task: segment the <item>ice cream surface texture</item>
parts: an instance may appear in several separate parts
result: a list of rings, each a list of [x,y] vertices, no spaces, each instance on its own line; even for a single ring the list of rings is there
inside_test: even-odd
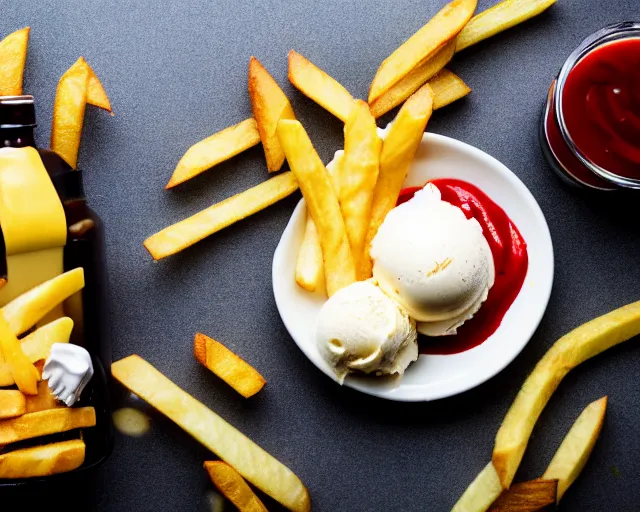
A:
[[[356,282],[336,292],[323,306],[317,318],[316,331],[316,340],[322,355],[334,369],[339,382],[342,383],[348,374],[354,372],[373,373],[377,375],[398,374],[402,375],[411,362],[418,358],[417,333],[414,321],[371,280]]]
[[[372,242],[371,255],[373,262],[373,276],[384,292],[398,302],[417,323],[417,328],[420,333],[432,336],[455,334],[457,328],[474,315],[486,299],[495,278],[493,257],[480,225],[474,218],[468,219],[460,208],[441,200],[441,194],[436,186],[428,183],[425,188],[417,192],[413,198],[390,211]]]

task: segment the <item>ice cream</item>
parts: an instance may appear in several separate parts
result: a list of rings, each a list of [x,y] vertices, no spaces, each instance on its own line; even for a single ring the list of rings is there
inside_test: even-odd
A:
[[[334,369],[340,384],[350,372],[373,373],[377,375],[394,374],[403,374],[408,365],[418,358],[417,335],[415,324],[403,310],[370,280],[354,283],[336,292],[323,306],[318,317],[316,327],[316,340],[322,355]]]
[[[42,376],[44,380],[48,380],[48,385],[51,391],[57,399],[63,402],[68,406],[72,405],[79,399],[82,392],[94,373],[91,358],[87,350],[80,346],[68,343],[53,343],[50,354],[45,363]]]
[[[457,328],[474,315],[486,299],[495,278],[493,257],[480,225],[474,218],[467,219],[461,209],[441,200],[439,189],[429,183],[425,188],[417,192],[412,199],[389,212],[372,242],[371,255],[373,262],[373,276],[384,292],[398,302],[417,323],[417,328],[420,333],[432,336],[455,334]]]

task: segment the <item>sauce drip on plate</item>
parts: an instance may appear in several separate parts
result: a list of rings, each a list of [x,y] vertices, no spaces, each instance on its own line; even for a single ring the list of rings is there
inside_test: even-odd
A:
[[[430,182],[441,191],[442,199],[460,208],[468,218],[474,218],[480,223],[493,255],[495,270],[495,282],[489,293],[486,301],[472,319],[464,323],[457,331],[456,335],[440,337],[419,336],[420,352],[426,354],[453,354],[465,351],[481,344],[495,332],[522,287],[528,268],[528,260],[527,245],[516,227],[503,210],[478,188],[466,182],[452,179],[437,179]],[[397,205],[408,201],[421,187],[412,187],[401,190]]]

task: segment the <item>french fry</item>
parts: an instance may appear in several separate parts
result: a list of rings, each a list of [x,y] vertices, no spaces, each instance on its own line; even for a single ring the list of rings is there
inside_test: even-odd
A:
[[[583,362],[614,346],[640,334],[640,301],[622,307],[586,323],[560,338],[546,353],[536,366],[524,383],[509,410],[497,434],[492,459],[495,468],[505,489],[509,488],[522,458],[535,424],[538,418],[551,396],[567,373]]]
[[[156,260],[175,254],[230,225],[264,209],[296,191],[298,186],[295,176],[290,172],[285,172],[262,183],[199,212],[192,216],[168,227],[146,239],[143,244],[152,256]]]
[[[429,80],[441,71],[453,56],[456,44],[455,39],[448,43],[425,62],[419,65],[370,105],[371,113],[377,118],[397,106],[403,102]]]
[[[33,326],[55,307],[84,287],[84,270],[79,267],[49,280],[24,293],[6,305],[0,310],[9,324],[12,332],[17,336],[25,332]]]
[[[504,0],[473,17],[465,26],[460,33],[457,39],[456,52],[460,51],[481,41],[508,29],[529,19],[541,13],[555,3],[557,0]]]
[[[367,274],[371,274],[371,261],[369,253],[371,243],[388,212],[395,207],[401,190],[416,152],[422,140],[427,123],[432,113],[434,95],[428,83],[420,89],[404,103],[395,119],[383,144],[380,159],[380,169],[377,182],[374,189],[370,220],[365,245],[365,262]]]
[[[285,156],[277,136],[277,128],[279,119],[295,119],[295,115],[288,99],[283,91],[257,58],[251,57],[249,65],[248,80],[248,88],[254,116],[256,120],[266,159],[268,171],[273,172],[280,170],[285,160]]]
[[[488,512],[534,512],[539,511],[546,506],[554,503],[558,481],[554,480],[538,479],[514,484],[511,488],[500,495],[490,508]]]
[[[30,30],[29,26],[7,35],[0,43],[0,96],[18,96],[23,94],[23,78],[27,55]]]
[[[365,244],[371,213],[373,195],[379,173],[380,155],[382,144],[377,132],[377,126],[366,102],[357,100],[350,116],[345,125],[345,146],[340,181],[339,201],[356,267],[356,275],[358,280],[367,279],[370,275],[370,265],[365,256]]]
[[[346,123],[355,101],[349,92],[336,80],[303,56],[291,49],[288,59],[288,77],[291,83],[304,94],[342,121]]]
[[[169,181],[165,188],[169,189],[184,182],[256,145],[260,142],[260,135],[254,118],[250,118],[214,134],[190,147],[180,160]]]
[[[168,417],[241,474],[244,478],[289,509],[295,512],[306,512],[310,510],[310,500],[306,489],[294,473],[197,400],[176,385],[143,359],[135,354],[112,364],[112,374],[120,383]]]
[[[330,179],[305,130],[298,121],[280,120],[278,127],[278,136],[290,166],[299,184],[309,212],[317,229],[322,250],[327,293],[330,296],[343,287],[356,281],[356,270],[354,260],[337,196],[331,184]]]
[[[245,398],[249,398],[262,389],[266,382],[262,375],[244,360],[220,343],[201,333],[196,333],[194,340],[194,355],[199,362],[232,387]]]
[[[22,350],[29,361],[33,363],[47,358],[54,343],[68,343],[73,327],[73,321],[67,317],[63,317],[44,325],[21,340],[20,341]],[[15,383],[9,367],[4,358],[0,356],[0,387],[10,386]]]
[[[41,477],[72,471],[83,464],[85,457],[85,442],[79,439],[76,439],[16,450],[0,455],[0,479],[11,479]]]
[[[34,365],[29,360],[22,350],[20,342],[11,329],[3,314],[0,313],[0,350],[5,361],[17,386],[22,393],[30,395],[37,395],[37,384],[40,379],[40,374]]]
[[[24,414],[20,417],[0,422],[0,444],[4,445],[15,442],[51,434],[63,432],[80,428],[95,426],[96,422],[95,411],[93,407],[84,407],[82,408],[59,408]]]
[[[62,403],[57,400],[49,388],[47,381],[42,380],[38,384],[37,388],[38,392],[37,395],[26,396],[26,413],[33,413],[53,409],[67,407]]]
[[[486,512],[493,503],[503,491],[499,478],[491,461],[478,475],[465,491],[453,508],[451,512]]]
[[[559,502],[566,491],[579,475],[586,463],[591,453],[602,428],[607,405],[607,398],[606,396],[586,406],[567,434],[542,477],[544,479],[554,479],[558,481],[556,501]]]
[[[447,69],[443,69],[438,74],[428,81],[428,83],[434,94],[433,111],[446,106],[455,101],[469,94],[471,90],[461,78]]]
[[[77,161],[83,127],[86,104],[89,102],[111,112],[111,107],[103,87],[95,73],[86,62],[82,56],[63,74],[58,84],[54,106],[53,122],[51,133],[51,149],[58,153],[73,169],[77,168]]]
[[[325,288],[325,280],[323,264],[322,250],[316,227],[309,213],[307,212],[306,226],[303,241],[300,247],[296,264],[295,278],[298,285],[310,292],[314,292]],[[335,193],[339,195],[340,186],[339,179],[341,172],[344,155],[344,151],[337,151],[333,160],[325,167],[328,173]]]
[[[477,5],[477,0],[454,0],[448,4],[397,49],[382,63],[375,76],[370,88],[368,102],[371,104],[407,75],[420,64],[425,62],[450,41],[459,33],[471,18]]]
[[[18,390],[0,390],[0,419],[6,419],[20,416],[27,413],[25,395]]]
[[[213,483],[224,496],[237,508],[239,512],[268,512],[265,506],[252,490],[239,473],[227,464],[221,461],[208,461],[204,463],[204,467]]]
[[[115,410],[112,416],[114,425],[119,432],[132,437],[139,437],[147,433],[151,427],[151,420],[146,414],[138,409],[127,407],[126,407]]]

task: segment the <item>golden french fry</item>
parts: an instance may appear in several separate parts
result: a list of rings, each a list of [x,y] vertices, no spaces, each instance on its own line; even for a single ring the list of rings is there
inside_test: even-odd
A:
[[[488,512],[536,512],[555,502],[556,491],[558,483],[557,480],[536,479],[530,481],[514,484],[511,488],[500,495],[490,508]]]
[[[303,241],[300,247],[296,264],[296,270],[295,274],[296,282],[304,289],[311,292],[324,289],[325,278],[323,264],[322,250],[316,227],[307,211],[306,227]],[[334,192],[339,195],[340,186],[339,177],[341,172],[344,155],[344,151],[337,151],[333,160],[325,167],[330,178]]]
[[[448,69],[444,69],[427,82],[433,91],[434,95],[433,110],[436,110],[446,106],[455,101],[469,94],[471,90],[461,78]]]
[[[456,44],[454,39],[446,44],[445,46],[425,62],[419,65],[370,105],[371,113],[377,118],[397,106],[403,102],[423,85],[440,72],[453,56]]]
[[[20,449],[0,455],[0,479],[12,479],[38,477],[42,477],[71,471],[79,467],[83,464],[85,456],[85,443],[81,439],[76,439],[32,447]]]
[[[7,35],[0,43],[0,96],[18,96],[23,94],[23,78],[27,55],[30,30],[29,26]]]
[[[37,395],[26,396],[26,412],[31,413],[43,411],[51,409],[62,408],[67,407],[62,403],[57,400],[49,388],[47,381],[40,381],[37,388],[38,392]]]
[[[33,326],[55,307],[84,287],[84,270],[79,267],[49,280],[24,293],[6,305],[0,310],[9,324],[12,332],[17,336],[25,332]]]
[[[377,133],[377,126],[366,102],[357,100],[350,116],[345,125],[345,146],[340,179],[339,201],[356,267],[356,275],[358,280],[367,279],[370,275],[370,264],[365,261],[365,243],[371,215],[371,210],[374,190],[379,173],[380,155],[382,143]]]
[[[194,354],[197,360],[232,387],[245,398],[249,398],[262,389],[266,382],[260,373],[245,361],[219,342],[201,333],[196,333],[194,340]]]
[[[175,254],[230,225],[264,209],[296,191],[298,187],[296,179],[291,172],[285,172],[262,183],[199,212],[192,216],[168,227],[146,239],[143,244],[152,256],[156,260]]]
[[[165,188],[169,189],[194,177],[222,162],[227,160],[256,145],[260,142],[260,135],[254,118],[250,118],[214,134],[190,147],[180,160],[169,181]]]
[[[268,512],[266,508],[262,502],[251,489],[239,473],[227,464],[221,461],[208,461],[204,463],[204,468],[208,473],[211,480],[221,493],[237,508],[239,512]]]
[[[457,39],[456,52],[464,49],[538,15],[556,2],[556,0],[504,0],[473,17],[465,26],[460,33]]]
[[[93,407],[84,407],[82,408],[59,408],[24,414],[20,417],[0,422],[0,444],[4,445],[15,442],[51,434],[63,432],[80,428],[95,426],[96,422],[95,411]]]
[[[248,80],[248,88],[254,116],[256,120],[266,159],[268,171],[272,172],[280,170],[285,160],[285,156],[277,136],[277,128],[279,119],[295,119],[295,115],[288,99],[278,84],[263,66],[256,57],[251,57],[249,65]]]
[[[57,153],[73,168],[77,168],[77,161],[84,119],[85,109],[87,101],[87,91],[90,73],[84,60],[81,56],[64,74],[61,78],[58,85],[54,105],[53,121],[51,135],[51,149]]]
[[[430,87],[427,83],[405,102],[395,119],[383,144],[380,159],[380,170],[373,194],[371,216],[366,239],[364,264],[367,265],[367,274],[371,274],[371,263],[369,252],[371,243],[388,212],[395,207],[401,190],[416,152],[422,140],[427,123],[432,113],[434,95]]]
[[[426,24],[415,33],[388,57],[383,62],[377,72],[371,85],[368,102],[372,103],[385,93],[420,64],[425,62],[457,35],[472,17],[477,4],[477,0],[453,0],[440,11]]]
[[[495,468],[505,489],[509,488],[522,458],[535,423],[551,396],[567,373],[581,363],[618,344],[640,334],[640,301],[622,307],[586,323],[560,338],[546,353],[536,366],[524,383],[509,410],[497,434],[492,459]]]
[[[112,364],[112,376],[130,390],[169,418],[235,469],[250,482],[280,503],[294,512],[306,512],[310,510],[310,501],[307,491],[296,475],[289,469],[197,400],[176,385],[143,359],[135,354]]]
[[[27,358],[32,363],[48,358],[53,343],[68,343],[73,327],[73,321],[67,317],[63,317],[44,325],[21,340],[20,341],[22,350]],[[0,387],[13,385],[15,383],[9,366],[2,356],[0,358]]]
[[[299,184],[309,212],[317,229],[322,249],[327,293],[331,295],[343,287],[356,281],[356,272],[354,260],[337,196],[333,188],[329,177],[306,132],[300,123],[294,120],[280,120],[278,127],[278,136],[290,166]]]
[[[607,405],[607,396],[591,403],[584,409],[570,429],[554,456],[550,464],[541,478],[546,479],[554,479],[558,481],[556,501],[559,502],[566,491],[579,475],[586,463],[591,453],[602,428]]]
[[[27,412],[25,395],[20,390],[0,390],[0,419],[6,419],[21,416]]]
[[[37,395],[37,384],[40,379],[40,374],[34,365],[29,360],[22,350],[20,342],[11,329],[3,314],[0,313],[0,350],[5,361],[17,386],[22,393],[30,395]]]
[[[87,103],[112,113],[112,109],[110,101],[106,92],[101,82],[96,74],[89,64],[87,62],[87,66],[89,73],[89,78],[87,90]]]
[[[503,490],[498,476],[491,462],[483,469],[465,491],[453,508],[451,512],[486,512],[494,501],[499,497]]]
[[[290,82],[304,94],[341,120],[346,123],[355,100],[349,92],[336,80],[303,56],[291,49],[288,61],[289,65],[288,76]]]

